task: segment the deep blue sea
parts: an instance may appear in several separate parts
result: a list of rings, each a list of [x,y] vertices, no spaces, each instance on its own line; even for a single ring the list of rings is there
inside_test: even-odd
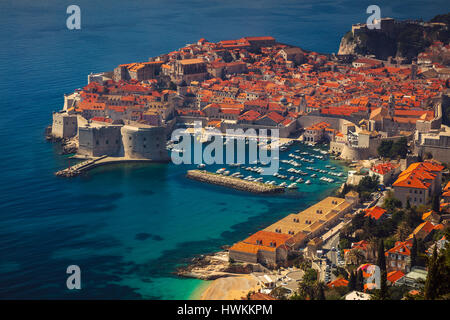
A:
[[[63,95],[87,84],[87,73],[108,70],[121,63],[147,60],[151,56],[171,51],[204,37],[211,41],[249,36],[271,35],[282,42],[321,52],[337,52],[340,39],[353,23],[366,21],[368,15],[364,11],[373,1],[332,1],[240,0],[214,1],[148,0],[134,1],[50,0],[42,1],[2,0],[0,4],[0,256],[0,298],[15,298],[49,299],[54,298],[187,299],[203,281],[177,278],[173,274],[176,266],[187,261],[195,255],[219,250],[221,245],[232,244],[289,213],[300,210],[332,191],[337,185],[316,183],[284,196],[257,196],[187,180],[184,176],[187,167],[171,165],[121,165],[99,168],[83,176],[72,179],[57,178],[52,173],[68,165],[67,156],[61,156],[57,145],[46,142],[42,131],[51,122],[51,112],[62,107]],[[382,16],[428,19],[439,13],[449,11],[449,1],[379,1]],[[66,7],[76,3],[81,9],[81,30],[67,30],[66,25]],[[66,289],[66,267],[73,264],[81,266],[81,290]]]

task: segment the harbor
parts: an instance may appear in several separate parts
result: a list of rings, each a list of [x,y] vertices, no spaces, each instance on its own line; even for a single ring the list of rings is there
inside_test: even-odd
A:
[[[198,170],[206,170],[211,174],[213,173],[218,176],[234,178],[226,181],[233,181],[252,182],[257,184],[244,184],[247,185],[263,185],[282,188],[285,191],[307,191],[310,186],[321,184],[328,184],[337,186],[343,183],[347,177],[347,173],[341,163],[333,160],[324,146],[320,145],[314,146],[306,142],[294,140],[288,140],[280,145],[280,150],[279,157],[274,157],[271,161],[279,161],[279,165],[278,170],[272,174],[263,174],[268,165],[263,164],[258,161],[254,161],[250,163],[213,164],[207,165],[203,163],[196,166]],[[168,149],[172,152],[180,152],[174,145],[169,142]],[[221,180],[217,178],[214,180]]]
[[[227,187],[243,191],[263,194],[278,193],[285,192],[283,187],[266,184],[256,181],[250,181],[242,179],[232,176],[226,176],[206,171],[196,170],[189,170],[187,173],[187,178],[199,181]]]

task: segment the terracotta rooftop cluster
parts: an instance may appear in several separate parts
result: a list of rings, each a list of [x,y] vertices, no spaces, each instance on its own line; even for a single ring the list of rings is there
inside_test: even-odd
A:
[[[299,113],[316,111],[325,115],[349,116],[355,113],[367,114],[376,107],[387,107],[392,94],[395,98],[395,122],[412,122],[422,119],[430,120],[433,116],[433,111],[426,108],[427,102],[438,94],[445,85],[445,80],[437,78],[416,79],[411,76],[411,66],[385,66],[378,60],[362,58],[355,61],[359,66],[340,63],[329,56],[313,52],[309,52],[277,43],[273,37],[265,37],[246,37],[235,40],[225,40],[213,43],[203,39],[172,52],[153,58],[148,62],[124,64],[129,70],[136,71],[149,64],[162,64],[162,68],[170,68],[170,63],[205,62],[209,70],[225,67],[236,68],[245,72],[230,73],[225,77],[212,77],[199,81],[193,81],[187,89],[187,93],[195,96],[195,100],[180,110],[178,114],[194,114],[202,116],[201,110],[209,104],[219,104],[222,112],[233,114],[239,112],[238,116],[245,121],[255,121],[258,117],[267,116],[277,123],[289,122],[300,115],[292,113],[292,109],[304,104],[307,108]],[[133,80],[115,82],[111,80],[101,84],[92,82],[81,90],[81,101],[77,106],[79,111],[112,109],[122,112],[129,108],[145,109],[145,105],[150,101],[161,101],[161,93],[157,87],[158,79],[151,79],[140,82]],[[113,103],[108,98],[113,95],[124,97]],[[290,52],[297,52],[297,56],[285,56]],[[243,104],[244,108],[227,107]],[[175,91],[166,90],[166,93],[176,94]],[[298,61],[292,61],[299,56]],[[256,111],[248,114],[249,110]]]

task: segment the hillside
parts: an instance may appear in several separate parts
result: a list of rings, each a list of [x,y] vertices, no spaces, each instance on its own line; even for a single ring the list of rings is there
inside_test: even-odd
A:
[[[364,26],[354,32],[350,31],[345,34],[341,41],[338,54],[349,54],[374,55],[376,58],[385,60],[390,56],[395,57],[397,56],[405,58],[409,61],[430,45],[435,41],[441,41],[447,44],[450,38],[450,33],[449,29],[450,21],[450,13],[446,13],[435,17],[428,22],[410,21],[391,21],[390,25],[381,23],[381,30],[370,30]]]

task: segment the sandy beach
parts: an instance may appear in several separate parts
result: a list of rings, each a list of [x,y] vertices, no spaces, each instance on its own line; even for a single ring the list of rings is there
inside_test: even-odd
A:
[[[200,300],[240,300],[241,298],[246,296],[249,291],[257,291],[261,287],[256,279],[251,275],[243,275],[241,276],[220,278],[215,280],[211,282],[204,292],[200,295]]]

